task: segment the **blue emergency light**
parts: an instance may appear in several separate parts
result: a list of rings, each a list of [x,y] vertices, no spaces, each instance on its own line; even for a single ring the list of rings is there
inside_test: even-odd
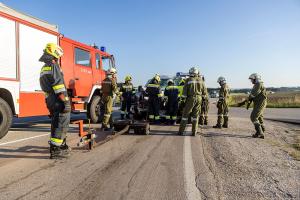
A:
[[[101,51],[106,52],[106,47],[102,46],[100,48]]]
[[[176,75],[176,77],[184,77],[190,75],[187,73],[181,72],[177,72]]]

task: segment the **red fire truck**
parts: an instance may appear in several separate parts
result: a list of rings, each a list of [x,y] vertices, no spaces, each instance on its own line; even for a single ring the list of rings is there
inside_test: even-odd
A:
[[[99,118],[99,114],[101,94],[101,82],[105,77],[105,71],[114,66],[114,57],[106,52],[104,46],[99,49],[95,46],[91,46],[75,41],[60,34],[56,25],[53,25],[41,20],[14,10],[0,3],[0,138],[4,137],[8,131],[11,125],[13,116],[22,117],[48,115],[48,111],[45,104],[45,97],[39,85],[39,78],[40,70],[43,64],[38,61],[42,54],[46,44],[50,42],[58,44],[63,48],[64,54],[60,61],[64,73],[66,86],[71,99],[73,113],[77,113],[86,112],[91,121],[95,123]]]

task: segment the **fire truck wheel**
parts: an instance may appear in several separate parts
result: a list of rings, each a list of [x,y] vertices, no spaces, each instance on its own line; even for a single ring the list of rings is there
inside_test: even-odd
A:
[[[1,98],[0,99],[0,139],[4,137],[7,133],[12,123],[12,119],[13,117],[11,109],[7,102]]]
[[[88,116],[91,120],[92,123],[96,123],[99,122],[100,118],[100,103],[101,97],[99,96],[94,96],[91,101],[89,108],[88,113],[89,116]]]

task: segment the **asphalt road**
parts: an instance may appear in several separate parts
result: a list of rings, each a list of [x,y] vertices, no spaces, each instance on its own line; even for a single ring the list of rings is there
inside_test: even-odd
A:
[[[249,136],[253,133],[253,128],[249,120],[249,111],[239,108],[230,109],[231,116],[230,128],[225,130],[216,130],[208,126],[203,128],[200,135],[194,137],[190,136],[190,127],[187,128],[186,136],[177,136],[178,126],[151,126],[151,135],[146,136],[142,135],[127,134],[116,137],[90,151],[75,147],[79,139],[77,135],[77,126],[71,125],[68,141],[73,148],[72,157],[66,160],[49,160],[47,141],[50,126],[47,121],[38,123],[16,122],[9,134],[0,143],[0,199],[103,199],[107,200],[124,199],[136,200],[147,199],[186,199],[190,200],[201,199],[300,199],[300,162],[293,159],[288,153],[290,149],[283,149],[299,132],[300,126],[270,121],[266,121],[267,131],[265,140],[253,139]],[[275,117],[285,114],[289,119],[299,115],[299,111],[268,110],[266,116]],[[210,114],[210,126],[216,121],[215,108],[212,104]],[[109,134],[98,131],[99,125],[92,125],[97,131],[99,142]],[[294,113],[290,117],[287,113]]]

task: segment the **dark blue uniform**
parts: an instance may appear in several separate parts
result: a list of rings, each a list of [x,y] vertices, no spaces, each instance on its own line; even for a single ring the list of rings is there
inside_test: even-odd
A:
[[[174,123],[177,118],[178,104],[178,100],[179,90],[177,86],[175,86],[171,85],[166,87],[164,92],[164,96],[166,96],[168,100],[167,99],[167,104],[166,106],[167,110],[166,114],[166,118],[169,122]]]
[[[160,85],[156,82],[158,81],[153,80],[150,84],[147,85],[146,90],[146,94],[149,98],[148,103],[148,108],[149,120],[151,121],[156,120],[154,121],[159,121],[160,119],[159,111],[160,109],[160,99],[159,97],[161,96],[160,89]]]

